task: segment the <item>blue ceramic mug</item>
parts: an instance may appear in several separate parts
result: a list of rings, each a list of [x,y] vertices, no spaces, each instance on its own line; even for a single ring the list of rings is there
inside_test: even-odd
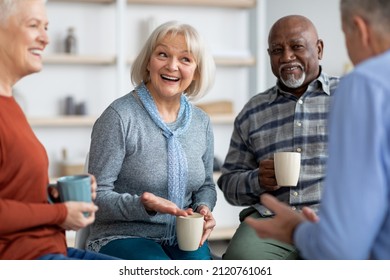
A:
[[[91,193],[91,177],[85,173],[81,175],[75,175],[65,176],[58,178],[56,184],[50,184],[50,187],[53,187],[57,189],[59,194],[59,198],[61,202],[73,201],[88,202],[92,202]],[[85,213],[86,217],[89,213]],[[52,202],[50,199],[49,197],[49,201]]]

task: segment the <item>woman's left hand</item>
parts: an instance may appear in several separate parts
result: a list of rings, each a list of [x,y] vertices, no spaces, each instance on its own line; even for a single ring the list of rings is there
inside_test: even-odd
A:
[[[200,242],[200,246],[202,246],[207,239],[208,239],[212,231],[216,225],[216,222],[212,214],[212,213],[208,207],[204,205],[202,205],[198,207],[196,211],[204,216],[204,222],[205,220],[203,234],[202,238]]]

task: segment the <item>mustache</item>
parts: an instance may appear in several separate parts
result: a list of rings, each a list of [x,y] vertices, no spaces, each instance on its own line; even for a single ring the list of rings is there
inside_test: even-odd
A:
[[[285,63],[279,66],[279,73],[281,73],[284,68],[290,68],[297,67],[301,68],[302,72],[304,70],[304,66],[301,64],[297,62],[293,63]]]

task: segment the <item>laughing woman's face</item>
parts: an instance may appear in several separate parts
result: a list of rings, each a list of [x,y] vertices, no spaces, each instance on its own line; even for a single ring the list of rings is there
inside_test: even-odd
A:
[[[187,47],[186,41],[184,36],[179,34],[175,36],[167,34],[163,40],[158,44],[151,57],[148,66],[148,70],[150,74],[150,81],[147,86],[154,98],[169,98],[180,99],[181,94],[187,89],[195,78],[195,73],[197,66],[194,56],[189,51]]]

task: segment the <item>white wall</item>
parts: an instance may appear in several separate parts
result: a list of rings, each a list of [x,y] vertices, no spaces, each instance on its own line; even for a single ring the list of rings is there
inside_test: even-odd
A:
[[[320,37],[324,42],[324,55],[321,63],[325,72],[332,75],[343,75],[345,64],[349,62],[344,42],[344,38],[341,28],[341,23],[339,9],[339,0],[328,0],[324,1],[316,0],[268,0],[266,3],[267,16],[266,23],[267,36],[270,28],[275,21],[281,17],[291,14],[299,14],[308,17],[314,24],[317,28]],[[268,59],[267,78],[267,87],[273,86],[275,83],[275,78],[273,75],[269,66],[269,60]]]

